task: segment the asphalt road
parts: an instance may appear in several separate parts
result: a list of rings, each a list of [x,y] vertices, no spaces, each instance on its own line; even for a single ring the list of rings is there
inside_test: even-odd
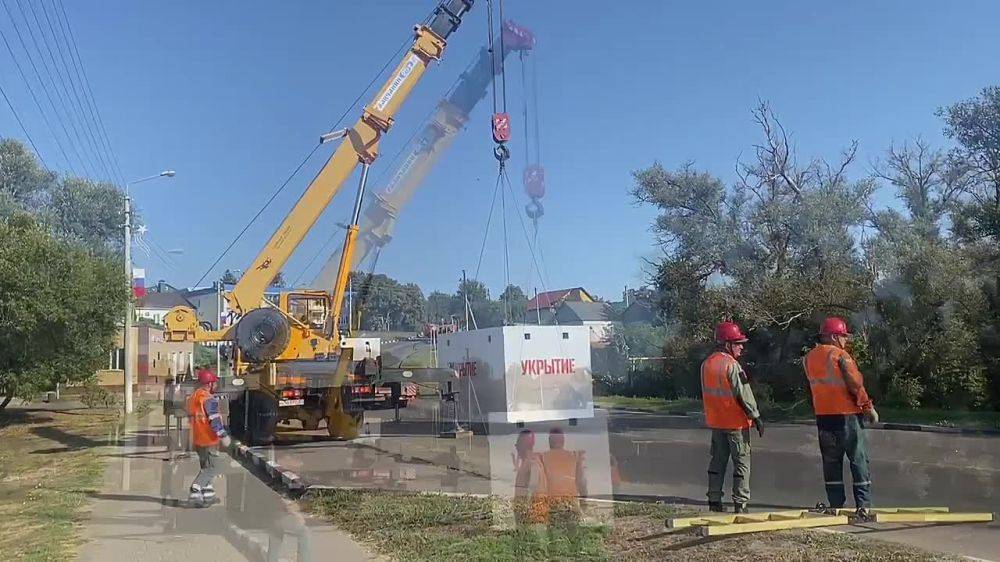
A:
[[[410,423],[392,424],[386,412],[367,413],[372,432],[382,436],[351,444],[323,440],[324,431],[282,433],[281,444],[265,449],[275,462],[296,471],[310,484],[479,493],[491,492],[490,438],[479,436],[451,440],[429,435],[428,427]],[[948,506],[954,511],[1000,511],[1000,438],[885,430],[868,430],[871,445],[873,491],[876,505],[897,507],[910,506]],[[648,413],[612,411],[608,418],[607,441],[611,454],[617,461],[622,480],[615,488],[616,495],[703,505],[707,475],[709,431],[688,418]],[[825,499],[815,427],[808,425],[770,424],[764,438],[754,436],[751,484],[753,509],[810,507]],[[987,559],[1000,559],[1000,526],[996,524],[905,528],[900,527],[850,527],[846,531],[877,533],[878,537],[910,543],[933,549]]]

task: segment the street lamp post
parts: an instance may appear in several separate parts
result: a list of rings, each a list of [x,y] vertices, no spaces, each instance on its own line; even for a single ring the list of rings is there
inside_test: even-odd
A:
[[[130,293],[127,303],[124,323],[123,340],[125,356],[124,369],[124,401],[125,413],[132,413],[134,409],[132,392],[135,378],[135,339],[131,334],[134,311],[132,299],[133,283],[131,252],[132,227],[131,220],[131,200],[129,189],[131,185],[161,177],[173,177],[176,173],[172,170],[167,170],[158,174],[125,183],[124,212],[124,250],[125,270]]]

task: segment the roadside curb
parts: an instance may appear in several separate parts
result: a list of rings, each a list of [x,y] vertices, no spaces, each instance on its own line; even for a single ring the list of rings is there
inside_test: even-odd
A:
[[[291,495],[301,495],[308,487],[298,474],[286,469],[279,464],[269,459],[261,453],[243,444],[239,441],[234,440],[228,451],[230,456],[263,478],[270,484],[281,489]]]
[[[983,429],[952,427],[892,422],[882,422],[874,424],[866,424],[867,429],[895,431],[908,431],[960,435],[985,436],[1000,436],[1000,429]],[[604,407],[605,409],[628,413],[657,414],[679,417],[684,417],[697,420],[704,417],[701,412],[696,412],[673,410],[653,410],[629,408],[622,408]],[[795,420],[776,420],[772,423],[784,423],[798,425],[815,425],[815,421],[810,419],[799,419]]]

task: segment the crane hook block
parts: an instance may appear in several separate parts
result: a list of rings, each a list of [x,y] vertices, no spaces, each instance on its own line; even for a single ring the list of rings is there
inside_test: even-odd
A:
[[[493,138],[496,143],[504,143],[510,140],[511,136],[510,117],[508,113],[504,112],[493,114],[492,122]]]
[[[510,154],[509,150],[505,144],[499,143],[494,149],[494,153],[495,157],[500,163],[502,167],[509,158]]]
[[[543,166],[536,164],[532,164],[525,168],[522,177],[526,193],[533,199],[539,199],[545,196],[545,172]]]

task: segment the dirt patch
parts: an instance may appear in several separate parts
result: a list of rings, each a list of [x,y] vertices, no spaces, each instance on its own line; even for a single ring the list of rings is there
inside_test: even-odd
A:
[[[98,453],[119,420],[117,412],[105,410],[16,411],[0,413],[0,519],[4,522],[0,530],[0,549],[4,559],[61,560],[72,558],[77,545],[79,527],[85,516],[87,494],[98,491],[103,465]]]
[[[611,550],[624,559],[635,560],[682,560],[686,562],[751,561],[767,560],[810,561],[892,562],[955,561],[962,559],[901,545],[843,534],[812,530],[783,531],[714,538],[701,538],[687,532],[672,532],[664,527],[662,519],[639,516],[616,518],[614,530],[608,540]]]
[[[616,505],[613,524],[599,527],[549,528],[538,526],[501,530],[492,526],[493,498],[459,497],[364,490],[326,490],[309,494],[302,500],[306,510],[327,519],[384,555],[401,560],[670,560],[694,562],[781,560],[850,561],[867,562],[961,560],[901,545],[864,538],[818,531],[790,531],[705,539],[687,532],[671,532],[663,526],[666,518],[693,515],[692,509],[668,504],[623,503]]]

